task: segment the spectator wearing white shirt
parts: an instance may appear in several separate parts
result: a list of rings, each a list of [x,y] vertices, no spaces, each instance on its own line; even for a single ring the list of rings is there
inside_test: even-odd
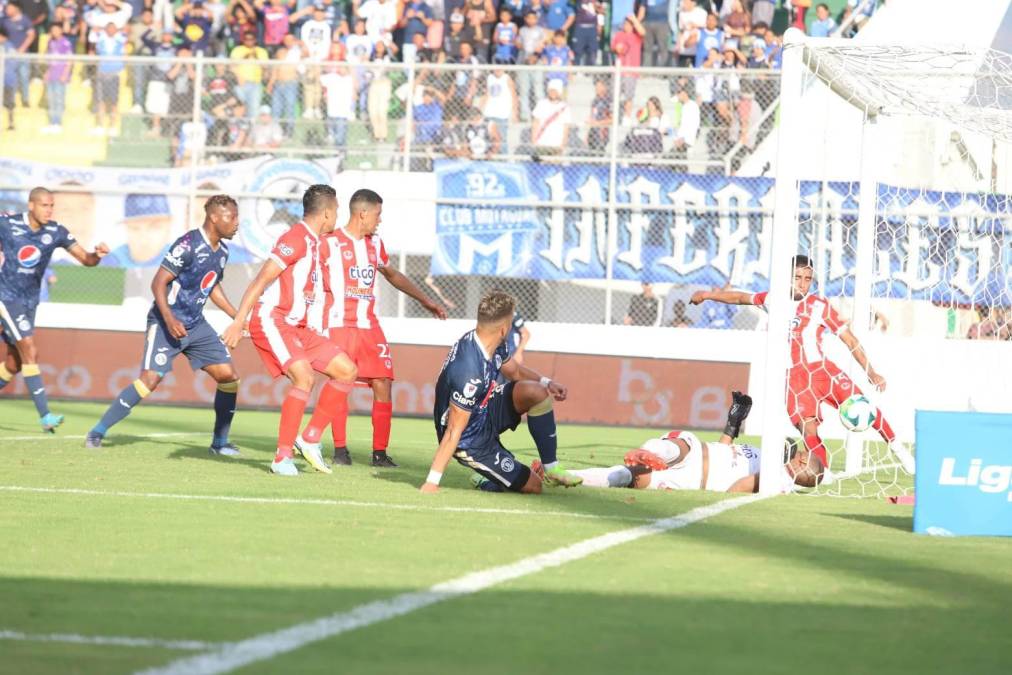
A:
[[[366,21],[366,31],[375,43],[382,40],[390,44],[393,40],[392,33],[398,22],[397,2],[393,0],[368,0],[359,7],[358,16]]]
[[[259,113],[252,126],[250,133],[252,146],[257,149],[273,149],[279,147],[284,138],[284,133],[279,123],[273,119],[270,105],[264,105],[259,108]]]
[[[346,145],[348,123],[355,117],[355,81],[350,69],[346,63],[340,62],[324,66],[324,72],[321,76],[320,80],[325,92],[326,110],[326,123],[329,139],[335,147],[343,150]]]
[[[508,137],[509,122],[518,118],[518,101],[514,83],[510,75],[503,68],[498,68],[486,76],[486,82],[485,93],[479,106],[487,122],[494,127],[501,142],[500,147],[493,149],[494,153],[509,154]]]
[[[353,32],[345,38],[346,58],[352,67],[357,89],[356,99],[357,103],[357,111],[364,116],[367,110],[367,97],[368,87],[373,75],[372,71],[366,68],[365,64],[369,63],[372,57],[374,47],[372,38],[367,35],[365,21],[358,18],[354,23]]]
[[[685,67],[694,66],[696,47],[699,37],[699,29],[704,28],[707,20],[707,13],[702,7],[698,6],[696,0],[682,0],[682,8],[678,15],[678,25],[679,31],[677,49],[678,66]]]
[[[567,145],[572,121],[571,112],[568,104],[564,98],[564,83],[558,79],[553,79],[548,82],[547,89],[547,97],[539,101],[532,113],[531,144],[534,148],[535,154],[560,154]]]
[[[118,31],[122,31],[132,18],[133,10],[132,6],[119,0],[101,0],[96,8],[85,12],[85,22],[89,28],[88,35],[88,41],[92,46],[96,43],[108,24],[113,24]],[[174,25],[174,17],[172,21],[169,25]]]
[[[300,30],[300,39],[305,48],[305,58],[308,63],[304,77],[303,85],[304,99],[304,116],[310,118],[322,118],[319,107],[321,96],[320,80],[322,63],[329,56],[332,42],[332,28],[330,23],[326,21],[325,6],[321,1],[313,5],[312,18],[304,22]]]

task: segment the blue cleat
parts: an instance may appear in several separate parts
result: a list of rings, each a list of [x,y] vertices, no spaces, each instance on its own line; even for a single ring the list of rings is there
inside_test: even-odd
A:
[[[103,435],[93,431],[87,434],[84,445],[85,449],[98,449],[102,447]]]
[[[51,412],[40,418],[40,422],[43,432],[54,433],[56,428],[62,424],[64,420],[64,416],[55,414]]]

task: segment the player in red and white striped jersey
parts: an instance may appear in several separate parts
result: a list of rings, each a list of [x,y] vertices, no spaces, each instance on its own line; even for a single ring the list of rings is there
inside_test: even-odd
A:
[[[393,287],[415,299],[436,318],[446,319],[446,311],[425,294],[408,278],[391,266],[383,243],[376,232],[381,221],[383,200],[379,194],[370,189],[360,189],[353,194],[349,203],[350,217],[345,226],[322,238],[321,245],[325,300],[324,314],[330,340],[348,354],[357,366],[358,381],[371,387],[373,394],[372,418],[373,430],[372,466],[397,466],[387,453],[392,413],[391,387],[394,376],[391,353],[384,333],[375,314],[375,285],[377,274],[382,274]],[[335,464],[351,464],[346,439],[346,424],[348,412],[347,394],[343,393],[337,397],[337,407],[331,420],[314,415],[302,437],[307,441],[318,437],[329,421],[332,427],[335,448],[333,460]]]
[[[845,321],[825,297],[810,294],[814,270],[808,256],[798,255],[793,260],[793,302],[795,309],[790,338],[791,356],[787,396],[788,413],[793,424],[802,432],[805,446],[828,467],[825,447],[817,433],[821,418],[820,403],[825,402],[836,408],[851,395],[862,393],[859,387],[834,363],[825,357],[822,350],[822,339],[827,329],[841,340],[867,375],[870,383],[879,391],[885,390],[886,381],[872,366],[862,346]],[[690,303],[697,304],[709,300],[730,304],[768,306],[767,292],[753,294],[739,291],[715,289],[693,293]],[[873,426],[909,473],[914,473],[914,460],[909,451],[898,442],[892,428],[879,409]]]
[[[277,240],[268,259],[245,292],[234,320],[221,336],[227,346],[234,348],[241,339],[246,319],[257,304],[249,325],[250,337],[272,377],[284,374],[292,383],[282,404],[277,452],[270,471],[282,475],[298,475],[293,461],[294,447],[302,417],[314,383],[314,370],[331,378],[321,391],[315,413],[322,418],[332,415],[339,397],[346,396],[355,381],[357,370],[352,360],[325,336],[323,330],[324,291],[320,259],[321,237],[332,232],[336,224],[338,203],[335,190],[328,185],[312,185],[303,196],[304,217]],[[323,462],[318,443],[300,446],[303,455],[316,470],[330,474],[331,469]]]

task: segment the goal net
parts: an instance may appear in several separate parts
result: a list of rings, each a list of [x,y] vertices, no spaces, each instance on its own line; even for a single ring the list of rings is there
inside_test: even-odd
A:
[[[917,410],[1007,412],[1012,406],[1010,270],[1012,263],[1012,175],[1012,56],[988,50],[869,45],[841,40],[809,40],[789,34],[785,50],[776,161],[776,209],[772,238],[770,298],[791,298],[797,272],[791,260],[798,254],[810,257],[814,297],[805,302],[767,302],[769,315],[763,397],[767,402],[759,418],[765,451],[762,476],[772,475],[787,440],[818,455],[824,446],[828,468],[824,481],[808,491],[818,494],[881,497],[913,493],[914,416]],[[859,391],[872,403],[874,425],[863,431],[848,430],[836,409],[840,402]],[[774,481],[763,481],[762,492],[775,491]]]

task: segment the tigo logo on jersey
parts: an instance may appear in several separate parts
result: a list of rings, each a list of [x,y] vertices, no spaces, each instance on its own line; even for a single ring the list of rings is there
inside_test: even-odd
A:
[[[208,296],[212,290],[217,279],[217,273],[213,271],[210,271],[205,274],[200,283],[200,289],[204,296]]]
[[[376,271],[373,266],[370,265],[365,267],[353,266],[349,268],[349,277],[354,280],[363,281],[366,286],[371,286],[374,282]]]
[[[38,264],[41,258],[41,250],[37,247],[33,245],[25,245],[19,249],[17,256],[19,264],[23,267],[28,268],[33,268]]]

